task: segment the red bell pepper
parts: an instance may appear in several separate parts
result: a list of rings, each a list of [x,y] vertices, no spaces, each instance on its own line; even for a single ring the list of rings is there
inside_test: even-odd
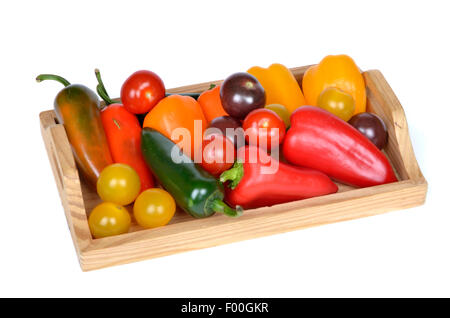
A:
[[[335,180],[343,183],[359,187],[368,187],[397,181],[395,174],[387,158],[374,144],[351,125],[332,114],[318,107],[308,106],[302,106],[291,115],[291,128],[286,134],[282,150],[284,156],[290,163],[318,170],[323,172]]]
[[[223,182],[230,181],[225,188],[225,200],[229,205],[234,206],[239,205],[246,209],[256,208],[324,195],[337,192],[338,188],[329,177],[322,173],[311,169],[295,167],[278,161],[270,156],[263,150],[254,146],[246,146],[239,148],[235,165],[230,169],[222,173],[220,179]],[[274,170],[273,173],[263,173],[270,170]],[[272,169],[278,166],[278,169]]]

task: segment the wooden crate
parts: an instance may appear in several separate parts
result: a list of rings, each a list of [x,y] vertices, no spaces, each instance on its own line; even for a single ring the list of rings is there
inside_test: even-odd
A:
[[[339,184],[339,193],[267,207],[245,211],[244,215],[236,219],[217,214],[205,219],[195,219],[178,210],[171,222],[166,226],[154,229],[143,229],[133,222],[129,233],[117,236],[95,239],[91,236],[88,225],[88,214],[101,201],[97,195],[80,176],[63,125],[57,123],[53,109],[40,113],[41,130],[59,192],[80,264],[83,270],[90,270],[197,249],[320,225],[374,215],[394,210],[407,208],[423,204],[427,193],[427,183],[420,170],[415,158],[408,131],[405,115],[401,105],[379,70],[371,70],[363,73],[367,88],[368,110],[380,116],[386,123],[389,135],[388,145],[385,151],[397,174],[399,181],[395,183],[359,189]],[[211,82],[168,90],[173,93],[192,92],[201,92],[209,88]],[[300,83],[307,66],[290,69]]]

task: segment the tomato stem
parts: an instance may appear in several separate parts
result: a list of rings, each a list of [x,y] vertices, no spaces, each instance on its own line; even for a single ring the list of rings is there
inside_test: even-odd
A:
[[[241,161],[237,160],[234,164],[233,167],[228,170],[223,172],[220,176],[220,181],[223,183],[227,181],[231,181],[229,185],[230,189],[235,189],[236,187],[239,183],[244,175],[244,171],[243,164]]]
[[[64,78],[60,76],[52,74],[41,74],[37,76],[36,79],[37,82],[41,82],[45,80],[54,80],[61,83],[62,84],[66,87],[70,85],[70,82],[68,81]]]
[[[238,217],[242,215],[243,214],[243,210],[241,206],[237,205],[235,210],[233,209],[227,205],[221,200],[217,199],[216,199],[211,202],[211,208],[214,212],[221,213],[227,216],[232,217]]]

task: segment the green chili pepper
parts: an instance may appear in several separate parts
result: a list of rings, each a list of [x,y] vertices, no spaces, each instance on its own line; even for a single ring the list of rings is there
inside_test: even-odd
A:
[[[171,194],[178,205],[185,211],[192,216],[198,218],[202,218],[210,216],[217,212],[233,217],[240,216],[243,212],[241,207],[237,206],[235,210],[230,207],[223,202],[224,194],[224,189],[222,184],[215,178],[192,161],[192,159],[182,153],[179,147],[170,140],[154,129],[148,128],[144,128],[142,132],[142,138],[141,142],[143,155],[146,162],[154,175],[162,186]],[[173,162],[171,155],[173,151],[177,153],[180,163]]]

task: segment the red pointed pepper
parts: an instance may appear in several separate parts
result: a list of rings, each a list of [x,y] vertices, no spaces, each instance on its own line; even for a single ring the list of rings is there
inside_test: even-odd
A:
[[[297,165],[314,169],[321,171],[337,181],[359,187],[368,187],[397,181],[395,174],[387,158],[374,144],[351,125],[332,114],[318,107],[304,106],[294,112],[291,116],[291,127],[285,137],[282,150],[285,158],[290,162]]]
[[[97,88],[98,93],[105,101],[109,105],[103,108],[100,114],[110,150],[114,162],[126,164],[132,167],[139,174],[141,185],[141,192],[154,186],[154,181],[151,173],[145,162],[141,149],[141,138],[142,128],[136,116],[128,111],[122,104],[110,104],[112,102],[105,90],[98,69],[96,73],[99,84]]]
[[[256,208],[266,206],[304,199],[337,192],[338,188],[331,180],[330,178],[321,172],[310,169],[295,167],[278,161],[270,156],[263,150],[254,146],[247,146],[239,148],[236,163],[231,169],[224,172],[219,179],[223,182],[230,181],[226,189],[226,202],[232,206],[239,205],[246,209]],[[273,173],[263,173],[268,172],[278,165],[278,169]]]

